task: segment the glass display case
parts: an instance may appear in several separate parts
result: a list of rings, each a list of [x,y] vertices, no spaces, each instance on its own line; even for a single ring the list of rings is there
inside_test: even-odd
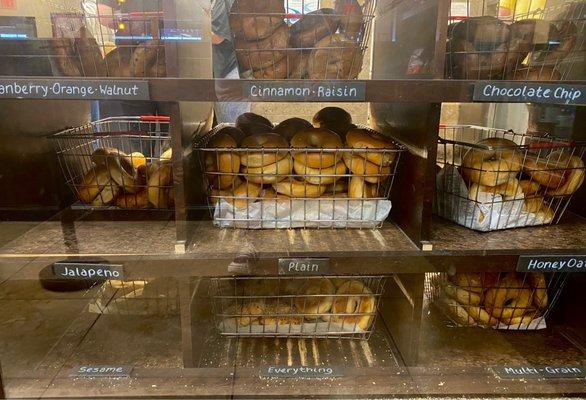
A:
[[[0,399],[65,398],[286,398],[553,397],[586,395],[586,314],[583,310],[586,263],[585,164],[586,153],[585,0],[37,0],[0,1],[0,332]]]

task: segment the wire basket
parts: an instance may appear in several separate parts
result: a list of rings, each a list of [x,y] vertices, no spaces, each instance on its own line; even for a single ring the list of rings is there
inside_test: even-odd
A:
[[[484,273],[459,273],[452,275],[444,273],[426,273],[425,289],[427,298],[444,313],[452,325],[457,327],[470,326],[508,330],[534,330],[546,328],[546,319],[554,307],[565,285],[567,274],[561,273],[544,274],[539,272],[519,273],[488,272]]]
[[[177,283],[174,279],[161,278],[155,279],[126,281],[118,280],[110,280],[102,283],[96,295],[88,305],[89,312],[100,314],[121,315],[175,315],[179,313],[179,305]]]
[[[209,143],[222,129],[233,125],[222,123],[194,143],[203,177],[204,189],[208,196],[211,215],[216,226],[251,229],[300,228],[379,228],[390,213],[391,203],[389,199],[400,155],[405,150],[400,144],[394,143],[394,149],[314,148],[228,148],[208,147]],[[241,157],[273,158],[279,162],[260,168],[248,168],[240,164]],[[310,168],[298,160],[307,160],[311,158],[319,160],[332,159],[331,168]],[[222,164],[231,165],[232,172],[217,167]],[[368,160],[387,160],[379,165]]]
[[[298,2],[277,0],[237,0],[233,2],[226,0],[226,9],[230,10],[230,24],[240,70],[245,76],[261,79],[356,79],[361,71],[376,6],[375,0],[367,0],[360,3],[356,0],[337,0],[331,4],[332,8],[325,7],[309,12],[312,8],[307,0]],[[326,2],[317,1],[311,4],[318,6]]]
[[[468,0],[465,4],[466,8],[457,15],[451,15],[448,36],[446,64],[446,74],[448,78],[463,79],[549,80],[571,80],[584,79],[586,59],[586,18],[586,4],[582,1],[511,0],[498,3],[492,2]]]
[[[85,209],[144,209],[148,208],[169,209],[174,205],[173,173],[171,162],[170,117],[146,116],[142,117],[121,117],[107,118],[51,135],[66,182],[80,201],[73,207]]]
[[[440,216],[463,226],[480,231],[487,231],[526,226],[551,224],[559,222],[573,195],[582,185],[585,175],[584,158],[586,143],[517,133],[505,130],[465,125],[440,127],[437,164],[441,168],[436,178],[436,193],[435,212]]]
[[[211,293],[213,312],[221,335],[230,336],[267,337],[295,337],[318,338],[334,337],[352,339],[368,339],[372,332],[386,279],[382,276],[330,277],[313,276],[309,277],[268,277],[258,278],[246,277],[212,278]]]

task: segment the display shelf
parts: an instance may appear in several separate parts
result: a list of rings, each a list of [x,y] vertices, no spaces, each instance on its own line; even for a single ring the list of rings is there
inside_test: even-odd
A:
[[[294,88],[309,84],[313,87],[329,88],[334,84],[338,87],[364,87],[364,96],[353,97],[349,102],[405,102],[428,103],[455,102],[473,102],[474,85],[478,82],[496,85],[500,87],[522,87],[528,84],[542,85],[547,84],[558,84],[569,87],[580,85],[584,85],[584,81],[489,81],[434,79],[400,79],[342,80],[254,80],[179,78],[156,78],[144,79],[128,78],[123,80],[112,78],[89,78],[41,77],[2,77],[2,81],[11,82],[15,80],[32,81],[50,86],[56,83],[65,84],[72,81],[88,84],[102,82],[113,84],[132,81],[141,82],[148,82],[149,91],[148,98],[155,101],[173,102],[184,101],[196,102],[225,101],[251,101],[255,102],[280,101],[290,101],[339,102],[344,100],[337,97],[319,96],[314,92],[302,99],[293,99],[281,96],[263,97],[249,94],[250,86],[255,84],[259,87],[279,87]],[[64,99],[87,100],[97,99],[90,95],[80,96],[65,97]],[[23,99],[27,96],[4,94],[3,98]],[[567,100],[561,98],[548,103],[559,104],[567,104]],[[505,102],[527,102],[527,99],[513,98]],[[504,102],[501,98],[494,102]],[[40,98],[45,101],[52,98]]]
[[[536,227],[509,229],[483,233],[475,231],[438,217],[434,217],[432,227],[432,235],[431,242],[433,246],[433,253],[439,255],[453,255],[468,256],[536,254],[554,254],[559,253],[584,254],[586,250],[586,218],[568,212],[562,219],[559,224]]]

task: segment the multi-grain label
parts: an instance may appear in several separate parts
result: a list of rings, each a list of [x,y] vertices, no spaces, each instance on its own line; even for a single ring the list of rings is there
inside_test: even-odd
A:
[[[500,379],[543,379],[575,378],[586,379],[586,368],[582,366],[559,366],[552,365],[548,366],[505,366],[493,367],[492,370]]]

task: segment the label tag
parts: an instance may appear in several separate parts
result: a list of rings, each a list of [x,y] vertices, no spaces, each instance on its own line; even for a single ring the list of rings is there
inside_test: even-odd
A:
[[[366,88],[366,82],[348,81],[312,82],[288,81],[256,81],[252,80],[243,82],[243,97],[253,102],[274,101],[331,101],[335,100],[349,102],[353,101],[360,102],[365,100]]]
[[[70,377],[84,377],[88,378],[103,377],[129,377],[134,367],[130,366],[99,366],[84,365],[73,368],[70,372]]]
[[[278,262],[278,275],[322,275],[328,272],[329,268],[329,258],[280,258]]]
[[[127,81],[112,80],[96,81],[82,80],[30,79],[0,79],[0,98],[33,99],[98,100],[150,100],[149,85],[147,81]]]
[[[586,85],[553,84],[549,84],[514,82],[506,82],[493,81],[489,82],[476,82],[474,86],[473,101],[504,102],[529,102],[559,104],[570,104],[575,105],[586,104]]]
[[[119,280],[124,279],[124,274],[123,265],[115,264],[70,263],[62,262],[53,263],[53,272],[55,277],[65,279],[92,279]]]
[[[533,366],[501,366],[491,368],[498,378],[503,379],[520,379],[533,378],[537,379],[574,378],[586,379],[586,368],[578,365],[574,366],[561,366],[553,365],[551,366],[541,366],[537,367]]]
[[[586,255],[561,255],[543,256],[524,255],[519,256],[516,270],[519,272],[586,272]]]
[[[341,377],[343,376],[342,372],[336,367],[324,366],[315,367],[293,366],[269,366],[267,367],[262,367],[260,371],[259,376],[263,378],[324,378]]]

